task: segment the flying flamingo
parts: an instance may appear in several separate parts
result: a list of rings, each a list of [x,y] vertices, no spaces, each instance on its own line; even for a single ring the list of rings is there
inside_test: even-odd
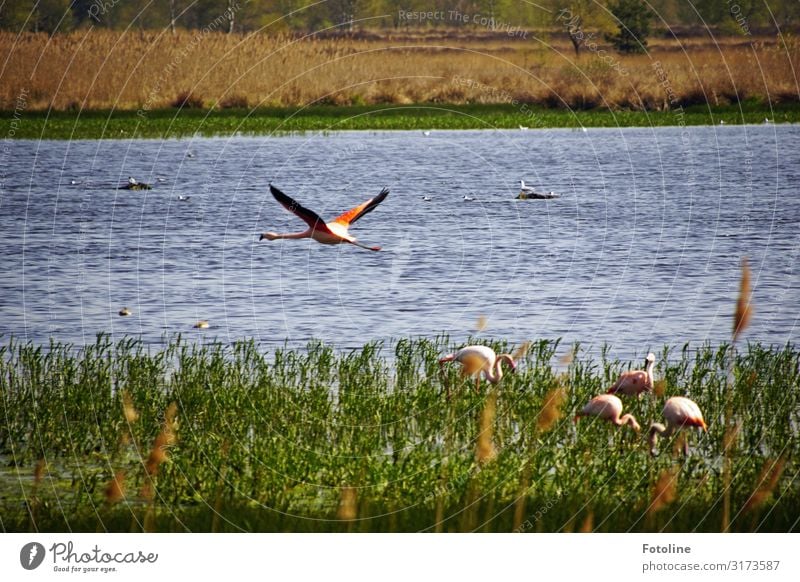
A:
[[[667,422],[667,427],[660,423],[653,423],[649,430],[649,441],[651,448],[651,453],[654,457],[657,453],[656,444],[659,435],[666,438],[685,428],[697,427],[706,432],[707,426],[698,405],[688,398],[676,396],[668,399],[663,409],[663,415]],[[688,455],[688,442],[684,440],[683,447],[684,455]]]
[[[603,420],[607,420],[618,426],[628,425],[636,432],[640,432],[640,426],[634,417],[630,414],[622,415],[623,406],[622,402],[618,397],[608,394],[604,394],[595,397],[589,401],[575,417],[575,422],[582,416],[595,416]]]
[[[611,386],[607,392],[609,394],[619,394],[640,397],[642,392],[649,392],[653,390],[654,380],[653,373],[653,369],[655,361],[655,354],[649,352],[645,360],[645,370],[634,370],[622,373],[615,383]]]
[[[490,347],[479,345],[471,345],[460,349],[454,353],[447,355],[439,360],[440,367],[449,362],[456,361],[462,364],[462,374],[466,376],[476,375],[476,391],[480,386],[480,377],[482,373],[486,380],[493,384],[497,384],[503,376],[501,363],[506,362],[514,372],[517,367],[511,354],[503,354],[497,355]]]
[[[376,208],[389,194],[389,190],[385,188],[375,197],[351,209],[337,217],[330,222],[326,223],[314,212],[305,208],[275,187],[270,185],[271,193],[280,204],[307,223],[309,228],[302,232],[282,234],[270,232],[263,233],[258,240],[295,239],[310,238],[323,244],[334,244],[349,243],[373,251],[382,250],[377,246],[371,247],[360,243],[348,233],[349,226],[363,216]]]

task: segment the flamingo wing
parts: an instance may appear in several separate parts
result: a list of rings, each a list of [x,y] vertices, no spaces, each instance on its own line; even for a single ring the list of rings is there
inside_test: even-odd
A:
[[[647,392],[652,390],[648,374],[640,370],[635,370],[622,373],[616,382],[608,391],[608,393],[621,393],[627,395],[637,395],[642,392]]]
[[[663,414],[668,421],[679,427],[697,427],[706,430],[707,426],[700,410],[696,403],[687,398],[681,397],[673,397],[666,402]]]
[[[580,415],[588,416],[596,416],[605,420],[609,420],[618,416],[622,411],[622,402],[616,396],[605,394],[593,398],[581,410]]]
[[[389,188],[383,188],[381,192],[376,196],[360,205],[353,208],[336,217],[332,222],[338,223],[346,227],[355,222],[363,216],[373,210],[389,195]]]
[[[314,212],[306,208],[274,186],[270,185],[270,191],[277,201],[288,210],[300,218],[310,226],[314,230],[327,232],[333,234],[327,226],[322,218]]]

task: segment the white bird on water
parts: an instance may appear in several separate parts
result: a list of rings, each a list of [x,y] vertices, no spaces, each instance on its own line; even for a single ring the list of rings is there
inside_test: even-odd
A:
[[[536,194],[534,188],[529,186],[525,184],[524,180],[520,180],[520,193],[529,194]]]

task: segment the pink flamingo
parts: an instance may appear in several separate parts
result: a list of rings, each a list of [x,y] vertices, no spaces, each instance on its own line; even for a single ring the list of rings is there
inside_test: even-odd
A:
[[[351,209],[337,217],[330,222],[326,223],[314,212],[304,207],[270,184],[271,193],[281,205],[307,223],[309,228],[303,232],[281,234],[270,232],[263,233],[258,240],[297,239],[310,238],[323,244],[334,244],[349,243],[373,251],[382,250],[379,246],[370,247],[360,243],[348,233],[349,226],[363,216],[376,208],[389,194],[389,190],[385,188],[375,197],[358,206]]]
[[[649,430],[649,441],[651,448],[651,453],[654,457],[657,453],[656,445],[659,434],[666,439],[676,432],[686,428],[697,427],[706,432],[707,427],[702,414],[697,404],[688,398],[676,396],[668,399],[663,409],[663,415],[667,422],[667,427],[660,423],[653,423]],[[688,443],[685,439],[683,446],[684,455],[688,455]]]
[[[640,397],[642,392],[648,392],[652,391],[654,383],[653,370],[655,359],[655,354],[649,352],[645,360],[645,370],[634,370],[622,373],[615,383],[611,386],[607,392],[609,394],[619,394]]]
[[[506,362],[513,372],[517,367],[511,354],[503,354],[497,355],[490,347],[479,345],[471,345],[460,349],[454,353],[445,356],[439,360],[440,367],[449,362],[456,361],[462,364],[463,375],[476,375],[476,390],[479,390],[481,372],[485,379],[493,384],[497,384],[503,378],[502,362]]]
[[[640,432],[640,426],[633,415],[629,414],[622,415],[623,406],[622,402],[618,397],[608,394],[604,394],[592,398],[575,417],[576,422],[582,416],[595,416],[603,420],[607,420],[618,426],[628,425],[636,432]]]

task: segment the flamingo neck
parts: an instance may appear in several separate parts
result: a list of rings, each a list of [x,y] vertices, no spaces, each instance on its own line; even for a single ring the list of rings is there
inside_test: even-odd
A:
[[[675,428],[671,425],[667,427],[660,423],[654,423],[650,426],[649,433],[649,441],[651,448],[655,447],[659,434],[665,438],[670,436]]]
[[[646,372],[650,386],[652,387],[654,384],[654,377],[653,372],[654,366],[654,362],[652,362],[648,361],[646,368]]]
[[[274,237],[276,239],[297,239],[310,238],[311,234],[311,230],[307,230],[302,232],[292,233],[275,234]]]
[[[509,365],[513,366],[513,359],[507,354],[501,354],[496,359],[493,367],[487,370],[486,374],[487,380],[493,383],[499,382],[503,376],[503,372],[501,364],[505,360]]]
[[[629,426],[636,431],[640,429],[639,425],[634,416],[630,414],[626,414],[621,417],[618,417],[613,421],[615,425],[620,426],[628,425]]]

